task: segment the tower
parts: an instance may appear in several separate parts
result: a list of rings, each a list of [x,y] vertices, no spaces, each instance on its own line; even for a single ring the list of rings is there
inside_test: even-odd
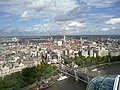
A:
[[[66,41],[66,36],[64,34],[63,39],[65,43]]]
[[[81,46],[83,44],[83,40],[84,39],[80,38]]]

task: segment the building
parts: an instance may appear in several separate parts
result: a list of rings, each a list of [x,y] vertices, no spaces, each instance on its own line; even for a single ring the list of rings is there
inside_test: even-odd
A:
[[[90,56],[88,54],[88,50],[87,49],[83,49],[82,52],[82,56],[86,57]]]
[[[41,60],[35,60],[34,63],[35,67],[36,66],[41,64]]]
[[[57,42],[58,46],[62,46],[63,45],[63,41],[62,40]]]
[[[63,39],[63,41],[66,42],[66,36],[64,34]]]
[[[114,50],[113,52],[113,50],[109,52],[110,56],[119,56],[120,55],[120,51]]]
[[[99,51],[98,49],[97,55],[101,57],[106,56],[110,55],[109,54],[109,51],[107,50],[103,47],[101,47]]]

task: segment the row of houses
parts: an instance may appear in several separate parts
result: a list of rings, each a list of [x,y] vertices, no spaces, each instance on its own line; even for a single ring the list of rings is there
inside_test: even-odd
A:
[[[73,49],[64,49],[63,51],[63,55],[65,55],[69,57],[81,56],[88,57],[88,56],[91,57],[95,57],[100,56],[101,57],[110,55],[111,56],[119,56],[120,55],[120,51],[118,50],[109,50],[103,47],[99,48],[87,48],[75,49],[77,50]]]

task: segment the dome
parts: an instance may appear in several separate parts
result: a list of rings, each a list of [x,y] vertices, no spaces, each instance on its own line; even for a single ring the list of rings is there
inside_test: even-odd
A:
[[[102,75],[104,76],[99,76],[93,79],[88,83],[87,88],[86,90],[120,90],[120,75]]]

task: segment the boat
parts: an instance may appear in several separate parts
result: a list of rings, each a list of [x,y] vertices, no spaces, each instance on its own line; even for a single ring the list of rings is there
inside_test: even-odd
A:
[[[98,70],[97,68],[96,68],[90,71],[94,72]]]
[[[64,80],[68,78],[66,75],[60,75],[60,77],[56,80],[59,81]]]
[[[37,83],[38,88],[36,89],[39,90],[43,90],[53,85],[55,83],[53,81],[49,82],[41,81]]]

